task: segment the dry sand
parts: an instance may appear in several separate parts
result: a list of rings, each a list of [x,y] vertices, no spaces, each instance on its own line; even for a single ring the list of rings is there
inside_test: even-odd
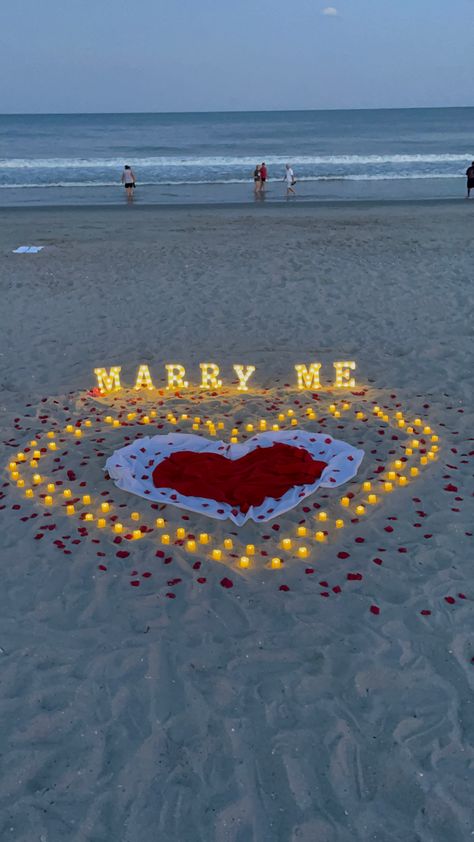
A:
[[[373,402],[423,418],[440,436],[440,453],[413,484],[387,495],[371,513],[315,549],[307,562],[288,558],[282,571],[268,571],[259,555],[244,576],[229,557],[222,565],[173,545],[170,565],[157,555],[159,535],[119,544],[93,527],[86,536],[58,505],[47,520],[43,503],[26,500],[4,472],[1,506],[0,711],[2,719],[0,839],[21,842],[440,842],[466,842],[474,833],[473,789],[474,673],[472,554],[472,346],[472,208],[467,202],[322,207],[49,209],[0,211],[2,466],[33,438],[90,414],[95,401],[80,399],[93,384],[93,366],[122,364],[124,380],[131,384],[138,363],[146,361],[159,380],[165,362],[183,362],[196,383],[199,360],[220,362],[226,380],[234,362],[257,364],[255,395],[174,400],[160,408],[157,394],[142,402],[159,413],[200,410],[198,415],[252,420],[295,406],[293,363],[320,358],[328,372],[334,359],[357,359],[360,395],[348,396],[352,409],[371,410]],[[101,476],[106,456],[123,442],[124,429],[98,424],[83,440],[61,443],[54,479],[71,469],[91,493],[106,488],[114,506],[149,517],[145,501],[129,501]],[[375,464],[387,464],[401,443],[373,423],[358,427],[352,417],[327,428],[367,450],[359,479],[374,477]],[[276,552],[281,534],[294,535],[298,522],[313,525],[316,511],[295,510],[279,520],[280,532],[250,526],[233,540]],[[188,529],[210,531],[214,544],[232,529],[192,515]],[[11,251],[22,244],[45,244],[40,255],[15,255]],[[183,523],[182,512],[166,509],[170,531]],[[320,404],[305,396],[325,418],[331,395],[321,393]],[[337,500],[312,500],[340,516]],[[113,415],[126,411],[126,393],[113,403]],[[234,582],[231,590],[220,586],[224,575]],[[320,429],[318,422],[301,421],[306,429]]]

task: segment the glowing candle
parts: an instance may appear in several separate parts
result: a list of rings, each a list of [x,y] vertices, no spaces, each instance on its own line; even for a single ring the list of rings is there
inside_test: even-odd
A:
[[[82,501],[84,505],[90,505],[91,501],[91,498],[89,494],[84,494],[82,497]],[[48,486],[48,490],[54,490],[54,488],[52,489],[49,488],[49,486]]]
[[[428,458],[426,456],[422,456],[421,458],[420,456],[420,464],[422,465],[426,465],[428,461]]]
[[[105,422],[111,424],[113,420],[112,416],[108,415],[104,418]]]
[[[300,558],[307,558],[309,554],[309,549],[305,546],[300,546],[297,551]]]
[[[89,513],[85,513],[84,518],[85,521],[92,521],[94,520],[94,516],[93,513],[87,512]]]
[[[30,498],[34,497],[34,493],[33,489],[29,488],[25,490],[25,496],[26,498]]]
[[[121,423],[119,419],[114,419],[113,423],[113,427],[120,427],[121,425]]]
[[[389,471],[387,476],[389,481],[395,481],[396,479],[396,473],[392,471]]]
[[[273,557],[271,560],[271,566],[273,569],[277,569],[281,567],[282,563],[281,559],[278,557]]]
[[[289,409],[287,413],[288,416],[291,417],[294,415],[294,410],[290,409]]]
[[[225,538],[223,544],[224,542],[224,548],[228,550],[232,549],[233,547],[233,542],[231,538]]]
[[[33,453],[33,456],[35,460],[37,460],[41,458],[41,453],[39,450],[35,450]]]
[[[86,419],[84,423],[85,423],[85,426],[89,427],[93,424],[92,423],[90,419]]]
[[[255,546],[252,544],[247,544],[246,547],[246,552],[248,556],[256,554],[255,553]]]
[[[290,423],[291,423],[292,426],[297,426],[298,422],[299,421],[295,418],[292,418]]]
[[[259,427],[261,431],[264,431],[266,428],[266,421],[265,419],[261,419],[259,423]]]
[[[401,418],[398,422],[398,426],[401,428],[403,428],[405,425],[405,421],[402,419]]]
[[[402,419],[403,417],[403,413],[401,411],[397,411],[395,414],[395,418],[398,419]]]
[[[347,507],[350,505],[350,498],[346,496],[345,496],[341,498],[340,502],[342,506]]]
[[[189,539],[187,542],[186,546],[188,551],[190,552],[194,552],[196,549],[196,541],[193,539]]]
[[[106,526],[106,520],[103,518],[99,518],[97,521],[97,527],[100,528],[105,528]]]
[[[285,419],[285,415],[282,413],[281,412],[278,416],[278,421],[283,422]]]
[[[222,557],[222,550],[217,548],[215,548],[214,550],[213,548],[211,555],[213,559],[217,561],[221,561]]]
[[[164,545],[169,545],[170,543],[170,538],[169,534],[162,534],[161,537],[161,543]]]
[[[336,411],[336,405],[334,404],[330,404],[329,407],[329,411],[332,413]]]
[[[281,545],[284,550],[290,550],[292,546],[292,542],[290,538],[286,538],[282,539]]]
[[[11,475],[11,479],[14,481],[18,480],[20,475],[18,471],[12,471],[10,477]]]
[[[328,521],[327,520],[328,516],[326,512],[324,511],[320,511],[317,516],[318,520],[322,522]]]
[[[48,444],[48,448],[52,451],[54,451],[57,449],[56,445],[57,444],[53,441]]]
[[[13,461],[9,463],[9,468],[12,472],[13,471],[16,469],[16,463],[17,462]]]
[[[362,420],[364,417],[364,413],[359,411],[359,412],[356,413],[356,417],[358,420]]]
[[[415,449],[417,449],[418,448],[420,443],[418,440],[414,439],[411,442],[411,447]]]
[[[64,488],[63,494],[64,498],[69,499],[72,497],[72,493],[71,489],[67,488],[65,490]]]
[[[138,512],[134,511],[132,511],[130,516],[132,520],[137,521],[140,519],[140,515]]]
[[[344,527],[344,521],[341,519],[336,519],[335,523],[336,527],[337,528],[339,529]]]
[[[365,512],[365,508],[363,505],[360,505],[356,506],[356,514],[359,515],[363,515]]]
[[[438,445],[432,445],[431,452],[435,453],[438,452],[439,448]]]
[[[230,443],[235,444],[239,443],[238,442],[238,438],[235,436],[231,436],[230,441]]]
[[[246,556],[241,556],[240,559],[240,567],[243,568],[248,568],[250,563],[250,559]]]
[[[177,539],[182,540],[186,537],[186,532],[185,528],[181,527],[178,527],[176,530],[176,535]]]
[[[366,491],[370,491],[372,487],[372,485],[370,481],[365,481],[363,484],[363,490]]]
[[[423,429],[423,433],[426,434],[430,434],[432,432],[430,426],[425,426]]]
[[[30,465],[33,469],[34,468],[38,467],[38,461],[36,459],[32,459],[30,463]]]
[[[208,544],[210,539],[208,534],[206,533],[200,533],[199,538],[199,542],[202,544]]]
[[[135,411],[127,414],[127,419],[130,421],[135,419],[136,415]]]
[[[253,432],[254,428],[253,424],[250,423],[246,425],[246,431],[249,432]]]
[[[217,424],[217,429],[221,430],[224,429],[224,422],[220,421]]]
[[[82,430],[80,428],[76,428],[74,433],[75,437],[80,438],[82,435]]]
[[[430,450],[427,455],[428,455],[428,459],[432,460],[435,459],[436,453]]]
[[[45,505],[50,506],[53,504],[53,497],[49,495],[46,495],[44,499],[44,501]]]
[[[70,424],[69,423],[66,427],[66,431],[69,433],[72,433],[74,430],[74,426]]]
[[[405,455],[409,456],[413,455],[413,451],[412,448],[406,448],[405,451]]]
[[[119,522],[116,522],[114,525],[114,532],[117,534],[119,534],[123,532],[123,524]]]
[[[109,512],[110,508],[110,504],[107,502],[102,502],[101,505],[101,510],[104,514],[105,513]]]
[[[374,493],[368,495],[368,503],[372,505],[377,503],[377,498],[376,494],[372,494]]]
[[[67,515],[74,515],[75,511],[74,505],[70,504],[66,506],[66,511]],[[105,521],[104,524],[105,526]]]
[[[417,426],[421,426],[422,422],[422,420],[418,418],[416,419],[415,419],[413,423]]]
[[[142,533],[140,529],[136,529],[132,531],[132,536],[134,540],[137,540],[141,538],[142,537]]]
[[[50,438],[54,438],[55,434],[55,432],[53,431],[48,431],[47,433],[47,437]]]
[[[403,466],[403,462],[400,460],[395,460],[394,464],[394,468],[397,470],[401,470]]]
[[[297,534],[299,537],[303,537],[306,536],[308,531],[306,527],[304,526],[298,526],[297,530]]]
[[[439,440],[438,434],[437,436],[436,434],[431,436],[431,441],[434,442],[438,442]]]
[[[17,455],[17,460],[20,461],[25,461],[26,459],[26,457],[24,453],[23,452],[19,452]]]
[[[380,408],[377,404],[373,409],[373,413],[377,414],[380,410]]]
[[[160,517],[157,517],[155,521],[155,526],[158,528],[162,528],[165,526],[165,522],[164,518]]]
[[[25,483],[24,479],[19,478],[17,482],[17,487],[19,488],[23,488],[25,484]]]
[[[392,482],[385,482],[384,484],[384,488],[386,492],[390,492],[393,490],[393,486]]]
[[[320,542],[324,542],[326,537],[324,532],[322,531],[317,531],[314,536],[316,541]]]
[[[335,410],[334,414],[333,412],[335,418],[340,418],[341,416],[341,414],[339,410]]]
[[[400,486],[405,486],[407,483],[407,479],[405,476],[401,476],[398,481]]]
[[[145,415],[142,418],[142,422],[143,424],[147,424],[150,423],[150,419],[149,416]]]
[[[416,476],[418,475],[419,471],[420,470],[416,467],[411,467],[410,472],[411,476],[415,477]]]

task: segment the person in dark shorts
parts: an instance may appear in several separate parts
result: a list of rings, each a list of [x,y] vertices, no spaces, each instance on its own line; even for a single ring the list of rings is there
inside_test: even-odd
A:
[[[474,189],[474,160],[466,171],[467,181],[467,197],[469,200],[471,190]]]
[[[124,185],[127,194],[127,198],[130,202],[133,198],[133,191],[135,187],[135,181],[136,183],[135,175],[133,171],[129,165],[125,165],[122,175],[121,180]]]
[[[260,167],[260,174],[261,190],[264,190],[268,175],[267,168],[265,162],[262,162],[262,163]]]

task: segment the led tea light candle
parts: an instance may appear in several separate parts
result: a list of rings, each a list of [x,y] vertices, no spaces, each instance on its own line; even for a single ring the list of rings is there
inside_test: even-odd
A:
[[[32,459],[30,462],[30,467],[34,468],[38,467],[38,461],[36,459]]]
[[[356,413],[356,417],[358,420],[362,420],[365,417],[363,412],[360,411]]]
[[[281,543],[282,549],[286,550],[290,550],[292,546],[292,542],[290,538],[284,538]]]
[[[181,527],[178,527],[176,530],[176,535],[177,539],[182,540],[186,537],[186,532],[185,528]]]
[[[339,529],[344,527],[344,521],[341,519],[336,519],[335,524],[336,528],[338,528]]]
[[[238,442],[238,438],[235,436],[231,436],[230,441],[230,443],[235,444],[239,443]]]
[[[297,531],[297,535],[300,537],[304,537],[306,536],[308,531],[306,527],[304,526],[298,526]]]
[[[161,543],[164,545],[169,545],[170,543],[170,535],[168,534],[162,534],[161,537]]]
[[[133,540],[137,540],[141,538],[142,537],[142,533],[140,529],[134,529],[132,532],[132,534]]]
[[[48,448],[52,451],[55,451],[57,448],[56,443],[53,441],[48,444]]]
[[[420,464],[422,465],[426,465],[428,462],[428,458],[425,456],[421,456],[420,459]]]
[[[247,544],[246,547],[246,553],[249,557],[250,556],[255,554],[255,546],[252,544]]]
[[[231,538],[226,538],[223,543],[225,549],[229,550],[233,548],[233,542]]]
[[[104,419],[106,423],[111,424],[113,420],[112,416],[108,415]]]
[[[278,431],[279,429],[279,425],[277,424],[273,424],[272,427],[272,431]]]
[[[307,558],[309,554],[309,549],[305,546],[300,546],[297,551],[298,556],[301,558]]]
[[[84,505],[90,505],[91,503],[91,496],[88,494],[84,494],[82,497],[82,501]],[[52,489],[49,488],[49,486],[48,486],[48,490],[54,490],[54,488]]]
[[[44,499],[44,501],[45,505],[49,506],[53,505],[53,497],[49,495],[46,495]]]
[[[74,426],[70,424],[69,423],[66,427],[66,432],[71,433],[75,432],[74,431]]]
[[[24,453],[23,452],[19,452],[17,455],[17,461],[24,462],[22,461],[26,461],[26,457]]]
[[[271,560],[271,566],[274,570],[275,569],[281,568],[282,564],[282,560],[278,557],[273,557]]]
[[[372,487],[372,483],[369,481],[364,481],[363,486],[363,490],[366,491],[370,491]]]
[[[114,419],[113,423],[113,427],[115,427],[116,428],[121,426],[121,423],[119,419]]]
[[[340,418],[341,416],[341,412],[338,410],[337,410],[333,413],[335,418]]]
[[[344,507],[348,507],[350,504],[350,498],[346,496],[345,496],[340,499],[340,504]]]
[[[388,481],[384,483],[384,489],[386,492],[390,492],[393,490],[393,486],[392,482]]]
[[[86,521],[92,521],[94,520],[94,516],[93,513],[87,512],[86,514],[85,512],[84,519]]]
[[[410,471],[410,475],[413,477],[417,476],[419,474],[419,470],[418,468],[414,466],[415,467],[411,467]]]
[[[12,481],[15,481],[19,479],[20,475],[18,471],[12,471],[10,475]]]
[[[261,419],[259,423],[259,427],[261,431],[267,430],[266,429],[266,425],[267,427],[266,421],[265,419]]]
[[[195,552],[196,550],[196,541],[193,539],[189,539],[187,542],[186,547],[189,552]]]
[[[377,502],[377,498],[376,494],[372,493],[368,495],[368,503],[372,505],[376,504]]]
[[[55,432],[53,431],[48,431],[47,433],[47,437],[50,438],[54,438],[55,436]]]
[[[26,498],[30,498],[34,497],[34,493],[33,489],[29,488],[27,488],[25,492],[25,496]]]
[[[69,499],[72,497],[72,493],[71,489],[67,488],[63,490],[63,495],[65,499]]]
[[[328,517],[327,513],[324,511],[320,511],[317,516],[317,519],[322,522],[323,522],[327,521]]]
[[[414,439],[411,442],[411,447],[414,449],[420,448],[419,447],[420,442],[418,440]]]
[[[240,559],[240,567],[245,569],[249,567],[250,563],[250,559],[246,556],[241,556]]]
[[[106,501],[101,503],[101,510],[104,514],[105,513],[109,512],[110,508],[110,504]]]
[[[123,524],[119,522],[116,522],[113,528],[115,533],[117,534],[121,534],[123,531]]]
[[[17,466],[15,461],[13,461],[9,463],[9,467],[10,471],[14,471],[16,469],[16,465]]]
[[[158,528],[162,528],[165,526],[165,522],[164,518],[160,517],[157,517],[155,521],[155,526]]]
[[[246,431],[249,432],[253,432],[254,428],[254,425],[250,423],[246,425]]]
[[[356,506],[356,514],[359,515],[363,515],[365,512],[365,508],[363,505],[360,505]]]
[[[97,527],[100,528],[105,528],[106,526],[106,519],[102,518],[98,518],[97,523]]]
[[[279,422],[283,422],[285,419],[285,415],[282,413],[281,412],[278,416],[278,420]]]
[[[425,426],[423,429],[423,434],[427,435],[431,433],[432,431],[430,427],[431,426]]]
[[[320,542],[324,542],[326,538],[325,533],[322,531],[317,531],[314,536],[316,541]]]
[[[402,487],[407,485],[407,477],[405,476],[400,476],[398,480],[399,485],[402,486]]]
[[[431,450],[427,453],[428,459],[432,460],[435,459],[436,453]]]
[[[23,488],[25,484],[25,483],[24,479],[20,478],[19,480],[18,478],[17,484],[16,482],[18,488]]]
[[[398,420],[403,418],[403,413],[401,411],[397,411],[395,414],[395,418]]]
[[[217,561],[221,561],[222,557],[222,550],[218,548],[216,548],[212,550],[211,556],[213,560]]]
[[[85,426],[90,427],[92,426],[92,423],[90,419],[86,419],[84,423],[85,423]]]
[[[387,475],[388,480],[391,481],[395,481],[396,479],[396,473],[393,471],[389,471]]]
[[[402,419],[401,418],[398,422],[398,426],[401,428],[405,427],[405,421]]]
[[[289,409],[287,412],[288,417],[290,417],[294,416],[294,411],[293,409]]]
[[[140,519],[140,515],[138,512],[134,511],[132,512],[131,512],[130,516],[132,520],[137,521]]]
[[[405,450],[405,454],[406,456],[410,456],[413,455],[413,451],[412,448],[406,448]]]
[[[298,420],[296,418],[292,418],[290,423],[292,427],[293,426],[297,426],[298,424]]]
[[[75,514],[75,509],[74,505],[70,504],[66,506],[66,514],[70,516]],[[104,520],[104,524],[105,526],[105,522]]]
[[[332,414],[333,413],[336,411],[336,405],[334,404],[330,404],[329,406],[329,410]]]
[[[434,442],[438,442],[439,440],[439,436],[435,434],[431,436],[431,441]]]
[[[403,467],[403,462],[400,460],[395,460],[394,463],[394,468],[397,470],[401,470]]]
[[[199,538],[199,543],[205,545],[209,543],[210,539],[209,534],[207,533],[200,533]]]
[[[38,450],[34,450],[33,454],[33,458],[36,460],[40,459],[41,457],[41,452]]]

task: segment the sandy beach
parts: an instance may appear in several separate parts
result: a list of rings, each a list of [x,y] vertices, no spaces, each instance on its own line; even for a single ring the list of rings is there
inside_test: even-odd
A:
[[[0,209],[2,499],[0,553],[4,583],[0,593],[1,839],[17,842],[464,842],[474,834],[472,802],[474,653],[472,604],[473,302],[471,245],[474,205],[461,201],[259,206]],[[143,434],[140,416],[153,412],[151,432],[168,432],[170,412],[187,431],[179,413],[200,417],[199,432],[206,436],[205,419],[223,420],[222,439],[262,418],[289,426],[291,409],[303,429],[330,431],[366,452],[353,492],[396,460],[409,439],[395,418],[419,419],[415,459],[437,444],[427,464],[358,517],[343,511],[344,529],[331,529],[320,544],[308,540],[309,557],[285,556],[282,570],[268,570],[268,558],[279,554],[282,535],[296,543],[298,526],[313,534],[322,508],[332,521],[341,515],[340,494],[320,493],[273,523],[238,527],[168,507],[159,511],[115,488],[102,474],[106,458],[129,437]],[[26,451],[28,467],[34,447],[43,448],[37,470],[51,482],[93,495],[94,523],[66,515],[64,501],[48,507],[37,490],[30,500],[11,478],[8,463]],[[294,363],[321,360],[323,382],[330,382],[333,360],[355,360],[357,387],[339,396],[341,417],[331,415],[332,391],[297,393]],[[94,367],[121,365],[123,382],[131,387],[140,363],[148,363],[158,389],[138,396],[130,391],[99,400],[87,393],[95,386]],[[150,532],[135,542],[96,527],[100,500],[123,519],[135,510]],[[209,533],[211,548],[232,537],[233,550],[216,563],[205,545],[191,552],[174,535],[183,526],[189,534]],[[180,399],[163,393],[165,362],[185,364],[192,386]],[[218,362],[225,384],[221,394],[202,394],[197,387],[200,361]],[[255,364],[254,389],[240,395],[230,385],[233,363]],[[238,570],[237,559],[249,542],[257,548],[249,570]],[[165,549],[153,520],[163,516],[172,544]],[[39,254],[12,254],[25,243],[45,246]],[[48,430],[58,442],[57,454],[48,452]],[[377,404],[391,422],[373,416]]]

